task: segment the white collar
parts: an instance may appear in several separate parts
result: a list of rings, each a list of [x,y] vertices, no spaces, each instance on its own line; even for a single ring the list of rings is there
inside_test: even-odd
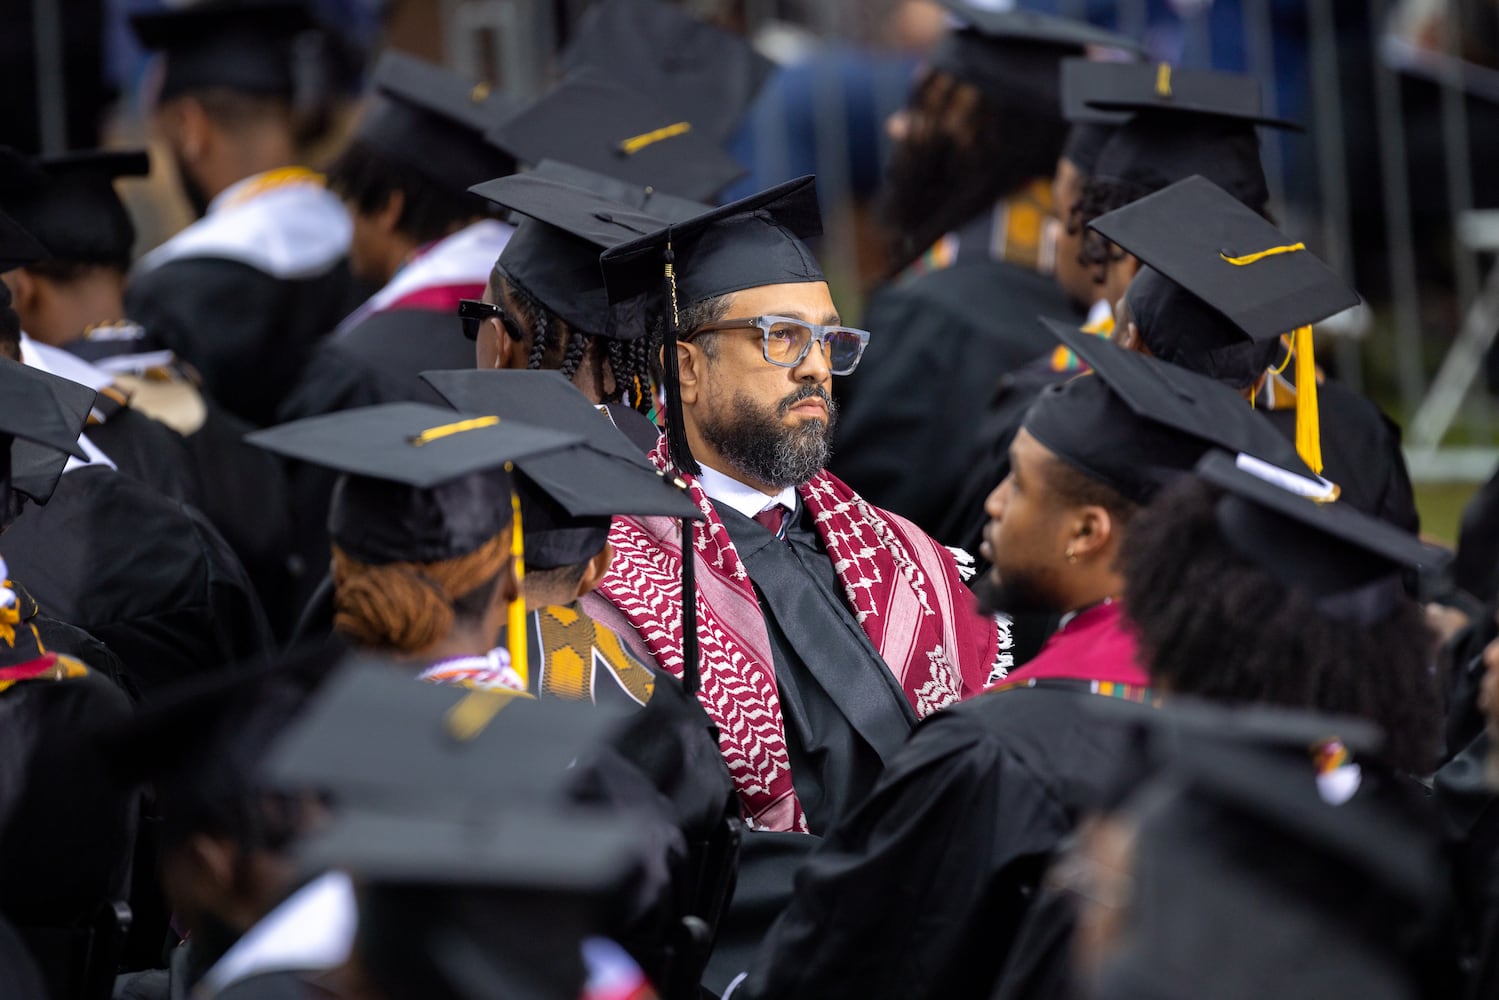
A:
[[[20,341],[22,362],[28,366],[86,386],[97,391],[112,381],[106,374],[64,350],[38,342],[22,331]],[[115,463],[85,434],[81,433],[77,441],[87,456],[84,460],[70,454],[63,470],[64,474],[91,465],[101,465],[117,470]]]
[[[1092,329],[1105,322],[1113,320],[1113,307],[1107,299],[1100,299],[1092,304],[1088,311],[1084,325],[1084,329]]]
[[[774,496],[770,496],[727,475],[700,464],[701,471],[697,478],[705,493],[712,499],[731,508],[745,517],[752,518],[775,502],[794,512],[797,508],[797,496],[795,487],[787,487]]]
[[[281,971],[324,971],[341,965],[351,952],[357,925],[357,906],[351,878],[341,871],[326,873],[293,893],[242,936],[206,973],[193,990],[193,997],[215,996],[230,985],[258,974]]]

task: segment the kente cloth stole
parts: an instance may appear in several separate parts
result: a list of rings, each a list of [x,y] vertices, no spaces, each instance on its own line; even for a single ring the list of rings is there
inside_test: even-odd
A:
[[[847,604],[896,679],[919,719],[982,688],[997,657],[998,631],[995,621],[977,613],[951,554],[908,521],[870,505],[834,476],[823,472],[798,489],[842,585]],[[687,477],[690,493],[707,520],[696,529],[697,601],[702,703],[720,731],[720,747],[753,827],[780,831],[807,831],[806,820],[794,789],[772,653],[764,618],[749,576],[711,502],[694,477]],[[617,556],[598,593],[635,631],[661,668],[679,677],[683,670],[681,608],[681,531],[676,519],[616,517],[609,537]],[[668,468],[664,437],[650,457],[657,468]]]
[[[594,700],[599,680],[614,683],[638,704],[644,705],[653,695],[655,679],[651,671],[625,650],[618,636],[608,629],[600,627],[575,605],[552,605],[537,609],[531,619],[534,632],[530,643],[533,675],[539,695],[573,700]]]

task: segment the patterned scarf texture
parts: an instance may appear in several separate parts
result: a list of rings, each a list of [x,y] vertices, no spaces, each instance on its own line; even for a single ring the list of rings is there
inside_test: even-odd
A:
[[[857,620],[898,681],[919,719],[982,688],[997,657],[997,623],[978,614],[950,553],[908,521],[870,505],[834,476],[823,472],[799,489]],[[770,642],[752,583],[706,493],[694,478],[687,477],[692,497],[708,519],[696,532],[698,630],[701,650],[702,704],[720,730],[720,746],[753,827],[762,829],[807,832],[807,824],[794,790]],[[627,623],[663,670],[680,677],[682,670],[680,522],[669,518],[616,517],[609,537],[616,554],[610,573],[585,603],[592,616],[625,635]],[[664,437],[650,457],[658,468],[667,468]]]

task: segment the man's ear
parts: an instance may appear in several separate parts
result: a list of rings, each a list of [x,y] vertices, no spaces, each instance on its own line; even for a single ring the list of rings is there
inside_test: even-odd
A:
[[[678,382],[681,400],[684,406],[696,404],[707,362],[706,357],[696,345],[677,341],[676,346],[678,369]],[[663,353],[663,371],[665,366]]]
[[[613,546],[606,542],[602,550],[587,562],[583,575],[578,583],[575,596],[580,598],[591,592],[598,586],[609,570],[614,554]]]
[[[495,368],[512,370],[524,370],[528,368],[530,347],[525,341],[512,337],[505,323],[493,323],[496,329],[497,347]]]
[[[1085,559],[1102,551],[1108,547],[1112,538],[1114,525],[1111,513],[1104,507],[1096,505],[1088,505],[1078,510],[1072,536],[1068,543],[1068,551],[1078,559]]]
[[[371,222],[378,232],[389,234],[395,232],[403,215],[405,206],[405,199],[404,192],[400,190],[393,190],[389,194],[384,205],[379,208],[370,215]]]
[[[1116,327],[1116,334],[1113,339],[1123,349],[1133,351],[1140,351],[1142,346],[1138,326],[1131,320],[1122,327]]]
[[[38,298],[44,293],[41,284],[23,268],[17,268],[5,274],[2,280],[9,289],[12,300],[12,308],[22,318],[23,328],[26,323],[26,318],[38,305]]]
[[[194,96],[182,96],[162,109],[162,113],[168,116],[170,132],[175,135],[178,154],[189,165],[197,164],[210,153],[215,137],[213,123],[202,103]]]
[[[220,893],[234,891],[238,880],[240,852],[230,839],[215,837],[200,833],[191,835],[184,844],[179,855],[189,867],[192,876],[212,886]]]

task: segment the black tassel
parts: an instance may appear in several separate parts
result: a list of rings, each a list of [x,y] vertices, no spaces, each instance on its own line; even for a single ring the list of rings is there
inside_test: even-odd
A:
[[[683,658],[682,685],[688,695],[696,695],[701,686],[699,640],[697,628],[695,572],[695,522],[690,519],[682,519],[682,582],[683,604],[682,616],[683,638],[682,646]]]
[[[663,367],[666,408],[666,434],[670,460],[679,475],[699,475],[701,470],[691,453],[685,432],[679,383],[679,369],[677,357],[678,308],[674,269],[674,254],[669,235],[664,253],[664,273],[668,286],[670,300],[663,341]]]

